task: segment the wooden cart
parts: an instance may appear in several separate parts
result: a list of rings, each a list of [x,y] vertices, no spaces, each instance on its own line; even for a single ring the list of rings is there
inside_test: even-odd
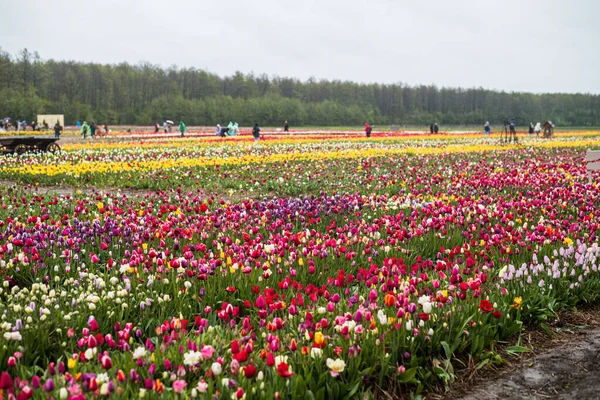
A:
[[[0,138],[0,151],[4,154],[15,154],[20,155],[29,152],[48,152],[55,153],[60,151],[60,146],[55,142],[59,139],[46,137],[12,137],[8,138]]]

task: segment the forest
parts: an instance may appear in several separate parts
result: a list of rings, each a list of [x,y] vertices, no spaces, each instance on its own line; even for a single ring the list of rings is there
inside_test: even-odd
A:
[[[134,124],[148,125],[168,119],[185,121],[187,125],[209,125],[234,121],[247,126],[255,122],[267,126],[280,126],[285,119],[293,126],[355,126],[367,122],[377,125],[428,125],[434,122],[443,125],[482,125],[486,121],[497,124],[510,117],[520,125],[549,120],[560,126],[600,126],[600,98],[598,94],[534,93],[494,91],[481,88],[451,88],[428,85],[411,86],[403,83],[387,84],[311,79],[304,81],[287,77],[236,73],[230,76],[222,76],[196,68],[161,67],[148,63],[111,65],[71,61],[43,60],[38,53],[24,49],[14,56],[0,49],[0,116],[32,122],[36,114],[49,113],[65,114],[65,124],[74,124],[76,120],[94,120],[101,124],[120,125]]]

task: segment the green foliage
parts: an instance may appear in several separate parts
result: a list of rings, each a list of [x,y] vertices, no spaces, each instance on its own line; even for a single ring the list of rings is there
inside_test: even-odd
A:
[[[598,95],[582,94],[542,94],[497,92],[480,88],[441,88],[431,85],[410,86],[402,84],[362,84],[346,81],[304,80],[240,73],[225,77],[193,68],[162,68],[148,63],[109,65],[50,60],[42,61],[37,53],[31,53],[24,49],[16,58],[0,50],[0,114],[30,121],[39,112],[65,113],[65,122],[72,125],[76,120],[93,119],[101,123],[149,125],[165,119],[184,119],[188,125],[211,125],[233,121],[246,125],[254,124],[279,126],[287,119],[293,126],[358,126],[366,121],[376,125],[405,124],[426,127],[435,122],[441,125],[482,125],[486,120],[498,126],[508,116],[522,126],[550,119],[560,126],[600,126],[600,99]]]

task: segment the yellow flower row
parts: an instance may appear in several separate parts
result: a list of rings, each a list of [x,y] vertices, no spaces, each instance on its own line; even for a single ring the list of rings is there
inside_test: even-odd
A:
[[[198,138],[170,139],[151,138],[132,141],[131,139],[122,141],[108,142],[78,143],[66,144],[61,147],[66,151],[88,149],[107,149],[158,148],[169,148],[173,147],[186,148],[192,147],[233,146],[249,147],[254,145],[247,136],[242,138],[238,136],[221,140],[214,138]],[[322,137],[315,135],[307,137],[283,137],[259,142],[262,146],[294,145],[323,142],[362,142],[366,140],[363,136],[340,136],[333,137],[326,135]],[[450,141],[462,139],[497,139],[500,135],[486,136],[470,133],[468,134],[457,134],[434,136],[429,135],[411,136],[389,136],[373,137],[369,139],[370,142],[437,141]],[[554,137],[561,138],[571,137],[584,138],[594,136],[600,136],[600,131],[585,131],[583,132],[564,132],[556,133]],[[521,138],[534,138],[530,135]]]
[[[331,151],[296,153],[280,153],[264,155],[246,155],[238,157],[219,158],[215,157],[186,157],[135,162],[109,162],[103,161],[57,164],[45,164],[6,166],[0,169],[4,173],[9,173],[52,176],[61,174],[76,175],[104,173],[116,173],[130,171],[150,171],[221,165],[244,165],[325,160],[366,158],[407,154],[432,155],[436,154],[499,151],[518,149],[523,147],[516,145],[488,144],[466,145],[461,144],[441,147],[374,148]],[[600,145],[600,139],[573,142],[565,141],[552,141],[536,143],[534,147],[588,147]]]

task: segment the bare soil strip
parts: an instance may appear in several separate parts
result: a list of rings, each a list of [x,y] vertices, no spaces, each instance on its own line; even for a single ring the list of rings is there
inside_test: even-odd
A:
[[[600,399],[600,329],[596,328],[588,333],[585,338],[574,342],[566,343],[558,348],[524,361],[523,365],[515,371],[510,371],[503,374],[497,379],[472,388],[467,395],[458,398],[463,400],[496,399]]]

